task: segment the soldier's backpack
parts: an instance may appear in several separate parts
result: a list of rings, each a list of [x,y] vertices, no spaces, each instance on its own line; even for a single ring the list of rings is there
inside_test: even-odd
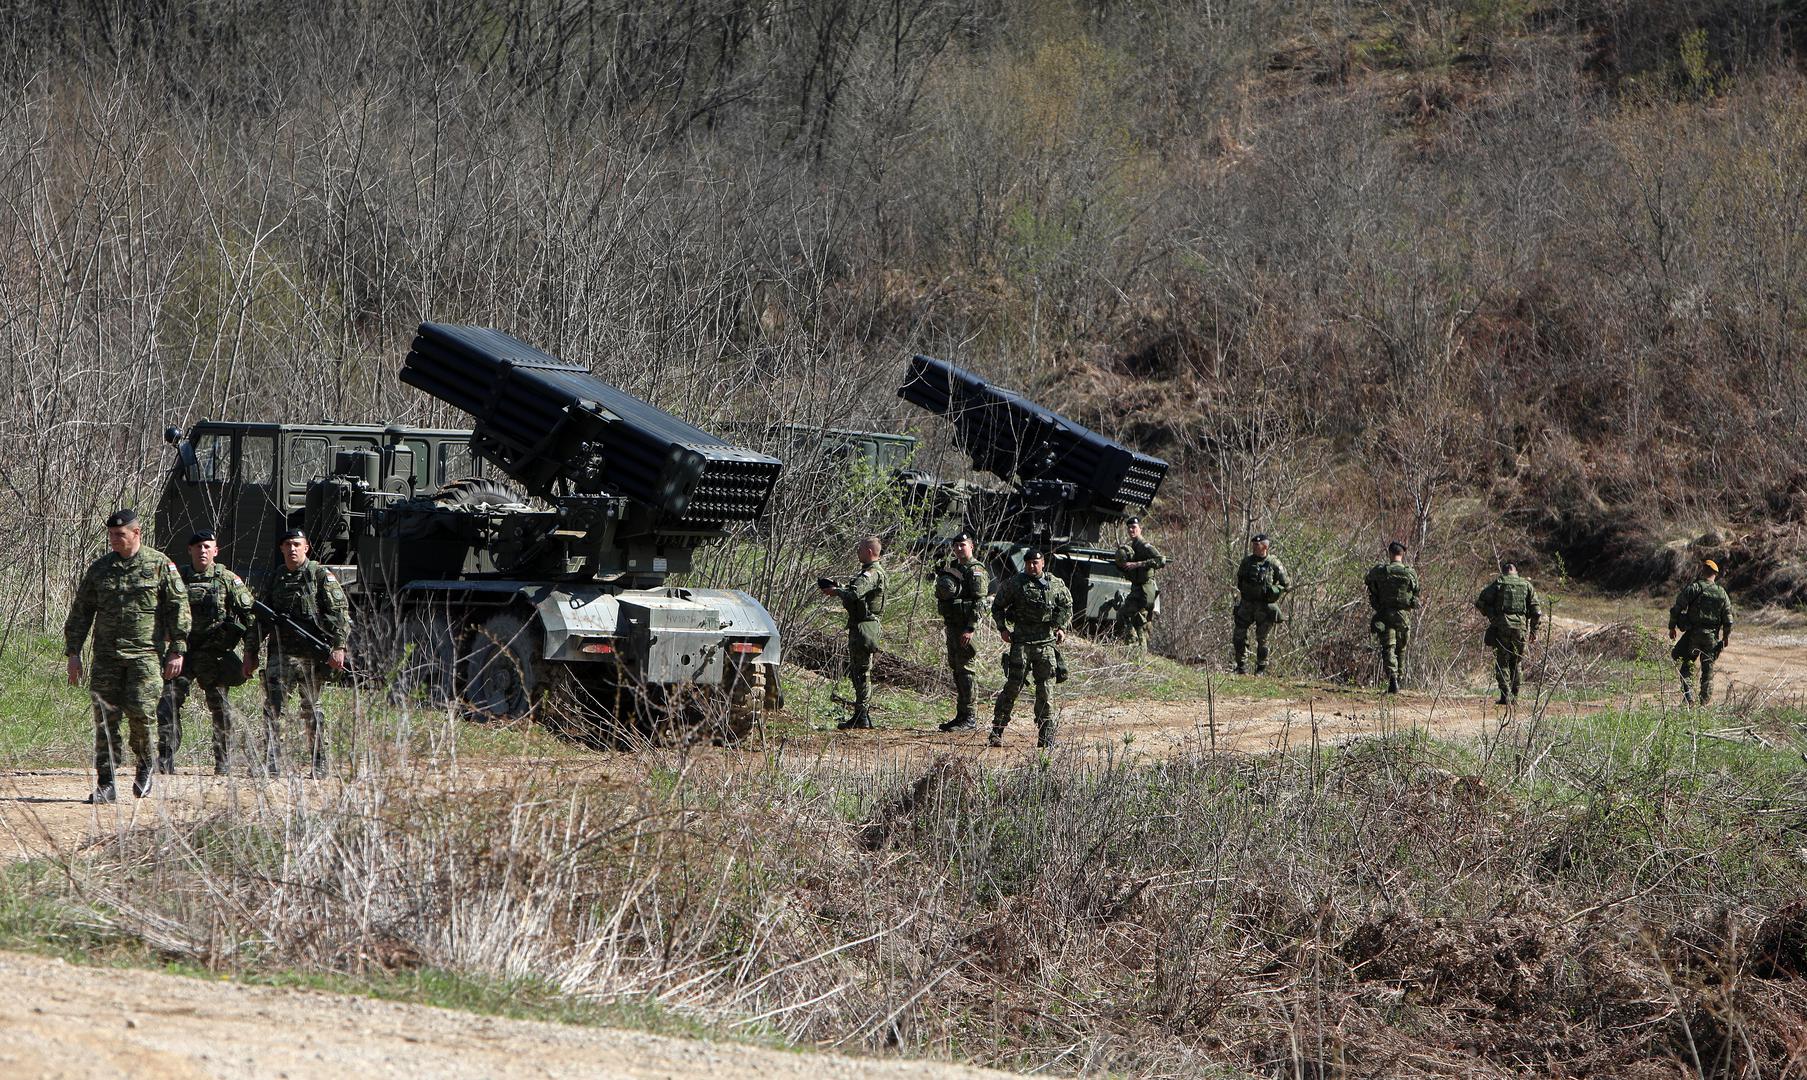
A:
[[[1714,586],[1703,586],[1694,593],[1689,606],[1688,619],[1690,629],[1718,629],[1724,622],[1729,609],[1729,599],[1722,588]]]

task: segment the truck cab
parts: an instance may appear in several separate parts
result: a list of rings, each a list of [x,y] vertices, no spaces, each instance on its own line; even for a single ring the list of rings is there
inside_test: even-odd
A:
[[[365,425],[293,425],[202,420],[184,434],[174,426],[165,432],[165,441],[176,449],[176,458],[156,507],[153,542],[177,558],[191,533],[209,527],[219,535],[220,561],[250,580],[263,578],[277,563],[276,538],[288,528],[307,530],[313,557],[334,567],[348,587],[355,589],[355,518],[326,513],[321,499],[331,497],[331,487],[317,482],[335,476],[366,495],[365,504],[376,505],[427,495],[453,480],[483,475],[483,462],[471,453],[468,430]]]

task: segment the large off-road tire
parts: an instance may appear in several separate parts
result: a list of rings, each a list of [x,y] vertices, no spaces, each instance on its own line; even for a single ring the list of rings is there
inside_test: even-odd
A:
[[[395,658],[395,693],[402,695],[423,694],[429,702],[439,706],[455,699],[458,675],[459,635],[451,611],[442,606],[423,606],[406,612],[401,618],[396,637],[398,648]]]
[[[494,721],[514,720],[529,717],[546,696],[552,681],[548,665],[541,655],[541,631],[537,620],[510,609],[493,613],[473,630],[459,666],[464,699],[475,718]]]
[[[756,732],[763,734],[764,712],[766,702],[765,683],[765,664],[749,663],[739,668],[739,673],[725,688],[726,710],[713,736],[725,745],[739,744]]]

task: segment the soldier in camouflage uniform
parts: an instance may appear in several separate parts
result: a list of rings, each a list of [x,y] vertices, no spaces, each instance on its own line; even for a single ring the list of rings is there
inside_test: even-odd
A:
[[[174,773],[174,759],[182,740],[181,712],[192,684],[198,682],[213,723],[212,743],[216,775],[224,775],[228,770],[232,717],[228,691],[244,681],[242,646],[254,623],[251,592],[235,572],[217,563],[218,545],[215,532],[205,529],[192,534],[188,544],[190,566],[181,569],[191,615],[189,646],[183,673],[165,683],[158,709],[158,772]]]
[[[830,579],[819,579],[818,584],[824,596],[840,600],[846,609],[848,637],[848,672],[854,695],[853,713],[836,726],[840,730],[869,729],[873,726],[870,715],[870,673],[873,657],[879,649],[881,638],[880,616],[884,609],[886,573],[879,561],[882,555],[882,541],[876,536],[869,536],[859,542],[855,552],[862,568],[845,586],[839,586]]]
[[[78,687],[84,675],[80,652],[92,629],[94,665],[88,682],[94,706],[96,788],[87,801],[98,804],[116,802],[115,772],[123,754],[120,725],[124,718],[136,764],[133,793],[142,799],[152,788],[153,766],[149,730],[163,680],[181,673],[191,619],[181,575],[165,554],[142,544],[142,526],[135,512],[123,509],[106,518],[107,535],[111,553],[91,563],[81,579],[63,629],[69,684]]]
[[[1403,543],[1394,540],[1388,547],[1389,560],[1371,568],[1364,579],[1372,609],[1371,630],[1376,638],[1388,684],[1387,693],[1399,693],[1399,678],[1410,633],[1410,619],[1407,613],[1417,607],[1420,587],[1415,570],[1404,562],[1406,549]]]
[[[1027,677],[1033,676],[1035,687],[1035,714],[1039,747],[1053,746],[1056,733],[1051,687],[1055,675],[1057,645],[1064,640],[1065,629],[1071,624],[1073,601],[1066,584],[1046,572],[1044,553],[1032,548],[1025,555],[1025,569],[1001,588],[991,611],[1002,641],[1009,647],[1002,660],[1006,681],[996,700],[989,745],[1000,746],[1016,700]]]
[[[956,690],[956,712],[952,719],[939,725],[939,730],[946,732],[972,730],[976,727],[974,697],[976,649],[972,639],[985,612],[988,589],[988,577],[982,563],[974,557],[974,539],[968,532],[954,536],[949,557],[936,571],[935,590],[938,612],[943,620],[948,662]]]
[[[1116,566],[1129,582],[1131,588],[1118,614],[1117,623],[1123,635],[1133,643],[1146,647],[1149,627],[1153,617],[1158,590],[1153,580],[1153,572],[1166,566],[1165,557],[1151,544],[1146,541],[1138,518],[1132,517],[1126,520],[1128,539],[1116,549],[1114,560]]]
[[[1505,705],[1518,697],[1520,686],[1521,664],[1528,646],[1535,642],[1542,615],[1540,601],[1532,584],[1519,575],[1513,562],[1501,563],[1501,574],[1486,586],[1477,598],[1475,606],[1490,620],[1485,642],[1494,649],[1496,681],[1499,689],[1498,704]]]
[[[1732,613],[1729,595],[1717,581],[1719,567],[1711,560],[1703,560],[1703,577],[1681,590],[1670,610],[1668,632],[1673,643],[1672,658],[1680,661],[1680,676],[1684,703],[1693,703],[1692,680],[1694,662],[1698,660],[1700,668],[1700,691],[1698,701],[1703,706],[1710,703],[1714,668],[1718,655],[1729,642],[1732,628]]]
[[[277,615],[292,620],[294,626],[285,625],[283,618],[262,617],[247,646],[243,672],[248,677],[256,668],[263,639],[270,640],[270,657],[264,669],[266,765],[269,776],[281,775],[280,718],[290,689],[298,692],[314,776],[324,775],[326,767],[325,725],[319,696],[330,670],[345,669],[350,627],[348,604],[340,583],[327,567],[308,558],[308,541],[300,529],[286,531],[278,541],[283,563],[272,572],[261,598]],[[298,626],[319,643],[311,643],[293,627]]]
[[[1255,627],[1257,646],[1255,675],[1266,673],[1269,654],[1268,641],[1271,628],[1282,620],[1278,602],[1290,587],[1290,576],[1278,559],[1269,555],[1270,542],[1266,534],[1257,534],[1251,538],[1251,553],[1240,562],[1237,575],[1239,599],[1233,614],[1234,672],[1244,674],[1249,628]]]

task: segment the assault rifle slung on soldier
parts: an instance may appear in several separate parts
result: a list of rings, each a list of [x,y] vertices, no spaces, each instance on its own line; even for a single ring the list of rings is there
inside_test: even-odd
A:
[[[1010,486],[1005,489],[980,489],[965,494],[969,528],[986,541],[987,559],[999,576],[1022,569],[1021,554],[1029,545],[1053,552],[1051,569],[1073,592],[1075,617],[1098,627],[1111,625],[1131,586],[1114,565],[1114,549],[1100,546],[1103,527],[1147,508],[1155,499],[1169,467],[1165,461],[1134,451],[1016,393],[941,360],[918,354],[909,361],[898,395],[909,402],[951,420],[955,443],[968,453],[974,468],[994,475]]]
[[[707,722],[715,735],[736,739],[751,729],[768,701],[776,702],[781,643],[776,623],[757,599],[737,590],[667,587],[667,577],[690,570],[695,549],[759,518],[781,467],[779,460],[736,447],[499,330],[423,322],[399,378],[473,415],[474,430],[197,423],[187,436],[158,512],[159,535],[179,535],[201,523],[218,528],[238,563],[267,574],[274,560],[273,539],[283,528],[303,527],[318,558],[336,572],[372,632],[360,646],[387,668],[461,698],[483,716],[512,717],[530,714],[550,691],[580,712],[664,730]],[[495,470],[522,486],[524,493],[484,478]]]

